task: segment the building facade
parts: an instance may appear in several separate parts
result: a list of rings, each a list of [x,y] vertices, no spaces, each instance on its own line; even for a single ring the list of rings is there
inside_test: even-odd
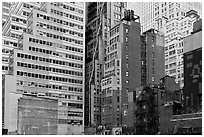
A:
[[[8,18],[9,18],[10,8],[12,4],[11,2],[2,2],[2,27],[4,25]]]
[[[140,26],[139,22],[133,21],[127,22],[129,21],[124,21],[110,29],[110,44],[106,48],[105,56],[104,71],[104,76],[101,82],[102,86],[102,125],[108,126],[110,129],[118,127],[122,127],[123,125],[127,125],[128,121],[127,113],[128,97],[128,92],[134,90],[137,86],[141,84],[140,79],[141,76],[140,71],[135,71],[142,66],[138,63],[141,59],[140,54]],[[137,77],[137,79],[134,78]]]
[[[153,29],[150,29],[142,34],[141,37],[141,78],[141,85],[144,86],[148,85],[155,84],[159,83],[160,79],[165,76],[164,75],[164,35],[158,31]]]
[[[128,3],[128,8],[130,8],[134,10],[136,14],[140,16],[141,19],[142,33],[152,28],[153,28],[163,33],[165,37],[165,74],[170,76],[174,76],[176,78],[176,82],[179,83],[181,88],[183,88],[184,84],[183,71],[183,38],[189,35],[192,30],[193,26],[193,22],[198,18],[198,15],[202,17],[202,4],[199,2],[132,2]],[[192,17],[193,14],[198,14],[193,16]]]
[[[191,108],[194,110],[192,111],[197,111],[201,109],[202,103],[202,20],[198,20],[198,21],[194,23],[194,30],[191,34],[191,35],[185,38],[184,41],[184,101],[186,108]]]
[[[27,18],[30,12],[34,9],[40,8],[40,3],[35,3],[31,2],[27,3],[18,3],[20,2],[9,3],[5,2],[3,7],[4,9],[6,5],[7,7],[8,5],[7,9],[9,9],[10,13],[6,12],[7,10],[5,9],[5,14],[3,11],[3,17],[2,36],[2,43],[3,41],[2,48],[2,74],[6,74],[8,72],[9,56],[10,52],[15,48],[18,48],[18,40],[22,34],[22,33],[26,32],[27,22]],[[5,19],[4,17],[5,15]]]
[[[181,88],[185,87],[184,86],[184,79],[183,62],[184,38],[190,35],[193,30],[193,24],[199,17],[197,14],[197,12],[193,10],[192,10],[185,13],[181,11],[177,14],[178,16],[170,20],[166,23],[165,36],[165,74],[176,78],[176,82],[179,83]]]
[[[22,135],[57,135],[58,131],[58,100],[54,99],[50,99],[44,98],[46,99],[30,96],[24,95],[23,97],[19,98],[18,103],[18,133]]]
[[[136,91],[135,95],[133,91],[132,96],[133,94],[135,99],[133,100],[134,104],[133,106],[134,118],[135,119],[134,124],[134,130],[135,128],[134,134],[141,135],[146,135],[165,134],[169,134],[169,130],[172,129],[171,123],[171,119],[174,112],[173,113],[172,105],[174,104],[174,100],[180,102],[181,96],[181,94],[177,94],[179,89],[179,85],[175,82],[175,78],[167,76],[166,76],[162,78],[161,78],[159,83],[149,86],[144,86],[138,87],[137,86]]]
[[[123,16],[123,12],[126,7],[126,3],[124,2],[87,2],[86,5],[86,52],[85,56],[86,60],[86,67],[85,72],[86,70],[85,76],[86,74],[85,87],[85,107],[87,108],[85,111],[85,125],[86,127],[97,126],[101,124],[101,78],[102,78],[104,74],[103,70],[104,64],[104,58],[105,48],[109,45],[110,35],[110,28],[116,24],[118,24],[120,20]]]
[[[24,33],[18,37],[18,48],[14,49],[9,55],[9,68],[8,75],[5,75],[5,85],[4,89],[5,93],[4,128],[8,129],[8,132],[19,132],[18,127],[19,125],[17,116],[18,100],[22,95],[29,95],[46,98],[58,99],[58,123],[57,134],[83,134],[84,130],[84,92],[83,88],[84,76],[84,43],[83,39],[84,23],[84,3],[72,2],[59,3],[57,2],[52,2],[50,3],[41,3],[40,8],[33,9],[28,15],[26,24],[25,33]],[[25,8],[26,3],[18,3],[13,13],[18,15],[23,14],[21,10]],[[12,27],[8,23],[7,32],[18,30],[18,27]],[[8,83],[14,83],[12,86]]]
[[[202,16],[202,4],[199,2],[129,2],[127,5],[128,9],[133,9],[138,16],[140,16],[141,20],[141,31],[142,33],[152,28],[153,28],[160,31],[165,33],[164,30],[167,20],[174,18],[178,15],[176,15],[180,10],[184,10],[182,11],[186,12],[190,10],[194,10],[198,12],[198,15]]]

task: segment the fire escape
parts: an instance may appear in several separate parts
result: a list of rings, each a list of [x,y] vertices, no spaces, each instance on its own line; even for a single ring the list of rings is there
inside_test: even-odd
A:
[[[136,105],[134,113],[135,113],[136,119],[135,117],[135,122],[136,134],[141,135],[152,135],[157,133],[158,131],[158,129],[155,122],[156,122],[156,116],[154,110],[154,105],[153,107],[154,101],[154,96],[153,92],[149,87],[145,87],[141,92],[136,100]]]

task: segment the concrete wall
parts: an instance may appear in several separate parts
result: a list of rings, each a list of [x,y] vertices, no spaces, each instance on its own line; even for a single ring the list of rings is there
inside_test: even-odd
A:
[[[17,130],[17,120],[18,104],[18,100],[21,96],[21,94],[17,94],[15,93],[16,91],[16,78],[13,76],[9,75],[5,75],[5,110],[4,114],[5,118],[4,119],[5,125],[5,129],[8,129],[8,133],[11,132],[16,132]]]
[[[196,33],[185,38],[184,41],[184,53],[194,50],[198,48],[202,47],[202,31],[200,31]]]

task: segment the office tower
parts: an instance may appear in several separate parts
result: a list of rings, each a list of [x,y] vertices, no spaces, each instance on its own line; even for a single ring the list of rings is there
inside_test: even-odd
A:
[[[183,64],[183,48],[185,48],[185,46],[183,43],[183,39],[189,35],[193,30],[193,22],[195,22],[199,17],[197,14],[197,12],[193,10],[192,10],[185,13],[181,11],[177,13],[177,17],[168,21],[166,24],[165,33],[165,74],[171,76],[175,77],[176,82],[179,83],[181,88],[183,88],[184,84]]]
[[[156,2],[152,3],[148,2],[149,3],[143,2],[137,2],[139,3],[133,2],[135,3],[128,3],[128,8],[130,8],[134,10],[137,15],[137,12],[141,19],[142,32],[143,32],[151,28],[158,30],[164,34],[165,38],[165,49],[166,47],[165,56],[165,67],[166,75],[174,76],[176,78],[176,82],[179,83],[181,88],[183,88],[183,58],[182,60],[183,52],[183,48],[182,39],[188,35],[189,35],[192,30],[192,22],[193,22],[199,17],[195,14],[202,15],[202,7],[201,3],[197,2]],[[195,17],[190,16],[194,13]],[[143,8],[138,8],[138,7],[142,7]],[[191,23],[186,23],[186,22],[190,22]]]
[[[4,24],[2,28],[2,39],[3,43],[2,48],[2,74],[4,74],[8,72],[8,66],[9,58],[8,60],[9,54],[13,49],[18,47],[18,40],[21,34],[26,31],[27,23],[26,21],[29,13],[34,9],[40,8],[40,3],[35,3],[31,2],[27,3],[21,3],[15,2],[10,5],[12,3],[9,3],[5,2],[3,8],[7,5],[9,8],[10,14],[2,12],[3,14],[3,22]],[[5,14],[6,18],[4,18],[4,14]],[[5,9],[6,11],[8,10],[6,9]],[[17,10],[20,9],[19,11]]]
[[[36,130],[40,132],[40,126],[43,126],[43,123],[47,123],[46,128],[48,130],[56,130],[57,132],[46,132],[49,134],[83,134],[84,124],[84,98],[83,86],[84,76],[84,44],[83,40],[84,20],[84,3],[78,2],[66,2],[64,3],[52,2],[50,3],[41,3],[40,8],[33,8],[32,12],[26,14],[26,13],[22,11],[31,6],[26,3],[18,3],[12,12],[20,18],[24,14],[28,15],[26,22],[26,29],[22,35],[22,31],[17,38],[19,38],[17,48],[13,50],[9,55],[9,68],[8,75],[3,76],[4,90],[3,88],[4,98],[4,128],[8,130],[9,133],[14,132],[20,134],[24,133],[27,134],[31,134],[30,130]],[[42,101],[45,99],[56,99],[58,104],[57,107],[58,109],[57,122],[51,123],[46,118],[41,120],[46,120],[41,124],[39,123],[34,126],[25,123],[20,125],[19,120],[18,111],[22,109],[22,103],[21,105],[22,98],[29,98],[26,96],[34,96],[38,98]],[[24,30],[24,28],[16,26],[12,27],[12,24],[7,24],[7,34],[9,34],[18,30]],[[14,18],[16,22],[20,23],[24,21],[16,18]],[[32,104],[27,104],[26,107],[31,108]],[[36,102],[35,99],[30,99],[34,102]],[[56,110],[56,105],[52,107]],[[42,105],[44,102],[38,102]],[[39,115],[40,111],[35,113]],[[37,104],[33,103],[33,107]],[[57,117],[53,115],[53,119]],[[30,116],[29,111],[27,116]],[[9,35],[5,35],[6,38]]]
[[[185,106],[187,109],[190,108],[194,111],[197,111],[202,109],[202,64],[202,21],[201,19],[197,21],[194,24],[193,32],[188,37],[184,38],[184,56],[183,54],[184,60],[184,102]],[[189,109],[188,111],[190,112],[191,110]]]
[[[101,78],[103,77],[104,57],[105,48],[109,45],[110,29],[113,26],[119,22],[123,15],[123,12],[126,7],[126,3],[124,2],[87,2],[86,5],[86,53],[85,55],[86,61],[85,78],[86,76],[85,85],[85,126],[88,127],[95,127],[101,124]]]
[[[18,41],[21,36],[23,32],[26,32],[27,24],[27,19],[28,15],[32,10],[34,8],[40,8],[40,3],[30,3],[32,2],[26,3],[22,3],[14,2],[9,7],[10,12],[8,18],[6,19],[4,24],[2,28],[2,75],[8,73],[9,67],[9,55],[12,51],[14,48],[18,48],[20,44],[18,44]],[[2,92],[2,112],[5,112],[4,111],[4,109],[5,97],[4,99],[5,92]],[[3,119],[2,120],[2,126],[4,129],[4,118]],[[2,87],[4,91],[5,89],[4,84],[2,84]],[[2,78],[2,79],[5,84],[4,78]],[[2,113],[2,116],[4,117],[4,115],[4,113]],[[12,122],[11,126],[13,124]],[[8,3],[7,4],[8,6]],[[19,10],[20,9],[22,10]]]
[[[176,17],[177,12],[181,11],[182,9],[184,13],[190,10],[194,10],[198,12],[198,15],[202,16],[202,4],[199,2],[129,2],[127,5],[128,9],[130,9],[134,10],[136,15],[140,16],[141,27],[141,31],[142,33],[152,28],[153,28],[162,32],[164,31],[164,27],[167,25],[165,25],[168,20],[173,18]]]

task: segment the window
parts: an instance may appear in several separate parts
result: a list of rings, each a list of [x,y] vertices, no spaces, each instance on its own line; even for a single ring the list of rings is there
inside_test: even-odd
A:
[[[127,34],[129,30],[127,29],[129,28],[126,28],[126,32]]]
[[[120,98],[121,97],[117,96],[117,102],[120,102]]]
[[[128,37],[126,35],[126,42],[128,42]]]
[[[126,76],[128,77],[129,76],[129,72],[127,70],[126,72]]]
[[[155,80],[154,76],[152,76],[152,82],[156,81]]]

